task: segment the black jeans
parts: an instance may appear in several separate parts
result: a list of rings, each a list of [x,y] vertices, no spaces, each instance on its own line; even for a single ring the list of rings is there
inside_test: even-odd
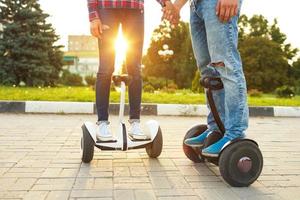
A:
[[[128,46],[126,58],[126,63],[128,75],[132,77],[128,87],[129,91],[130,119],[140,119],[141,102],[142,88],[141,67],[142,54],[144,37],[144,14],[143,10],[135,9],[100,9],[100,16],[102,23],[111,27],[107,30],[104,30],[102,34],[102,41],[99,40],[99,55],[100,63],[97,75],[96,88],[96,102],[98,117],[98,121],[104,121],[108,120],[109,96],[110,93],[111,79],[114,69],[115,54],[114,43],[118,33],[119,25],[122,24],[122,30],[124,35],[128,42]]]

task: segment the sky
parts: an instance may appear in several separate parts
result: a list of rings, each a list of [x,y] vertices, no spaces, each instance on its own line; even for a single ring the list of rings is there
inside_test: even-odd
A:
[[[56,30],[56,33],[61,37],[59,44],[67,46],[67,35],[89,35],[89,25],[87,7],[87,0],[39,0],[43,10],[50,15],[49,20],[53,25]],[[292,43],[292,46],[300,49],[300,30],[299,26],[300,14],[299,10],[300,6],[300,1],[296,0],[244,0],[241,13],[250,16],[257,14],[261,14],[267,18],[270,21],[277,17],[281,29],[287,36],[287,42]],[[149,46],[152,32],[159,24],[161,19],[161,6],[154,0],[145,0],[145,50]],[[189,21],[189,7],[187,3],[180,13],[183,21]]]

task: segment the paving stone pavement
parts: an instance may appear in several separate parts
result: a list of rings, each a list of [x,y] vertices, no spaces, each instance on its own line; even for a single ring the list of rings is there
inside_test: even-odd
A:
[[[89,164],[81,164],[80,146],[81,124],[87,120],[95,121],[95,116],[89,115],[52,115],[12,114],[0,114],[0,199],[80,199],[151,200],[155,199],[162,200],[230,199],[300,199],[300,120],[296,118],[251,118],[248,136],[258,141],[264,156],[264,169],[259,179],[250,188],[232,188],[223,181],[219,174],[218,168],[210,164],[194,164],[186,158],[182,151],[182,139],[187,129],[200,121],[204,122],[205,118],[189,117],[151,117],[160,121],[164,139],[164,149],[159,159],[149,159],[144,149],[125,152],[116,152],[95,150],[94,160]],[[117,117],[112,115],[111,120],[113,130],[117,125]],[[142,119],[146,120],[152,118],[148,116]]]

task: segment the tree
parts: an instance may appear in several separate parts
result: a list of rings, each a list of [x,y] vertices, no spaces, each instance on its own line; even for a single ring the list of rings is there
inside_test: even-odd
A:
[[[288,79],[287,75],[289,67],[288,63],[284,57],[280,45],[275,42],[263,37],[254,37],[245,39],[240,45],[240,52],[243,58],[244,71],[247,81],[248,89],[258,89],[265,92],[270,92],[274,91],[278,87],[284,85]]]
[[[44,13],[43,12],[37,0],[0,0],[0,22],[3,26],[3,30],[0,30],[0,84],[11,85],[13,84],[18,85],[23,81],[28,86],[35,86],[54,85],[58,80],[61,69],[63,64],[62,53],[60,50],[61,46],[55,46],[54,43],[59,39],[51,25],[45,21],[49,15]]]
[[[204,92],[204,88],[203,87],[200,83],[201,75],[200,76],[200,71],[197,71],[192,82],[192,85],[191,90],[195,93],[202,93]]]
[[[297,80],[300,80],[300,57],[298,60],[293,63],[293,65],[292,69],[293,73],[292,72],[293,77]]]
[[[260,15],[255,15],[250,18],[249,19],[246,15],[242,15],[240,18],[239,23],[239,38],[240,42],[250,37],[263,37],[273,41],[279,44],[286,55],[286,59],[290,60],[297,54],[298,50],[299,49],[293,48],[292,48],[291,44],[287,43],[286,42],[287,37],[279,28],[277,19],[274,19],[273,23],[270,26],[269,22],[264,16]]]
[[[191,44],[191,40],[189,32],[189,27],[188,23],[180,22],[177,27],[172,27],[168,22],[164,22],[154,31],[151,43],[146,55],[143,59],[143,62],[145,66],[144,73],[145,76],[153,76],[173,80],[179,88],[190,88],[194,76],[197,69],[195,61]]]
[[[288,63],[297,55],[298,49],[292,48],[291,44],[285,42],[287,38],[285,34],[281,32],[276,19],[274,21],[270,26],[269,22],[261,15],[254,15],[251,19],[244,15],[240,17],[239,26],[239,47],[244,67],[245,74],[247,81],[248,89],[258,89],[267,92],[273,92],[278,87],[285,85],[294,85],[295,83],[292,78],[291,73],[292,66]]]
[[[295,90],[297,94],[300,94],[300,58],[298,58],[298,60],[294,62],[291,68],[290,69],[290,76],[288,77],[292,77],[292,81],[294,82]]]

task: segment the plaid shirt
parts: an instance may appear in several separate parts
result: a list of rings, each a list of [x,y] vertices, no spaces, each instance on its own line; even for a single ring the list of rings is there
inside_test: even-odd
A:
[[[139,9],[143,9],[144,7],[144,0],[87,0],[88,3],[89,19],[91,21],[95,19],[99,19],[99,9],[102,8],[120,8]],[[163,6],[164,6],[164,3],[168,0],[155,0],[159,3]]]

